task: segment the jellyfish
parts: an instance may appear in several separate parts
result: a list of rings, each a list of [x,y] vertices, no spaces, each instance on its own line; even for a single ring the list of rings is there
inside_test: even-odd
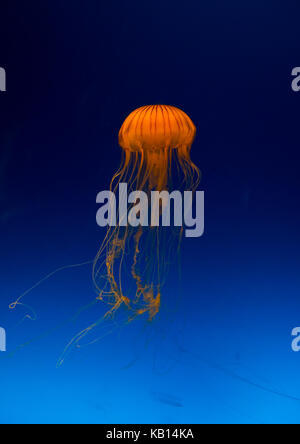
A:
[[[118,310],[125,307],[129,321],[140,315],[146,315],[151,322],[160,310],[162,298],[162,288],[165,282],[167,269],[174,255],[174,247],[177,251],[180,244],[182,229],[175,233],[171,230],[166,230],[159,226],[124,226],[120,223],[115,226],[108,226],[105,238],[100,247],[93,264],[93,279],[97,294],[97,299],[107,304],[108,308],[103,318],[113,317]],[[134,190],[142,191],[148,195],[153,191],[172,190],[177,182],[183,190],[195,190],[199,182],[200,173],[198,168],[191,160],[190,153],[196,132],[195,126],[187,114],[177,107],[164,105],[150,105],[136,109],[126,118],[119,132],[119,144],[122,150],[122,161],[120,167],[111,180],[110,189],[114,194],[121,183],[127,183],[128,193]]]
[[[68,322],[73,323],[82,312],[100,303],[106,304],[106,309],[99,319],[74,336],[66,347],[57,365],[62,365],[64,358],[73,346],[81,347],[80,341],[103,323],[107,325],[100,337],[85,345],[96,342],[114,331],[121,324],[125,324],[145,314],[147,321],[153,321],[161,310],[163,298],[162,291],[166,281],[169,269],[180,249],[183,227],[166,227],[159,225],[127,224],[118,217],[119,224],[108,224],[106,233],[94,260],[61,267],[50,273],[25,292],[9,306],[12,310],[21,305],[31,312],[24,317],[34,320],[36,315],[33,309],[22,302],[25,296],[60,271],[92,264],[92,275],[96,296],[91,303],[76,312]],[[122,152],[122,160],[119,168],[112,178],[110,185],[110,191],[115,194],[121,184],[126,184],[127,195],[134,191],[150,196],[152,192],[173,191],[178,183],[181,191],[196,191],[200,178],[199,168],[190,159],[191,147],[196,134],[195,126],[187,114],[177,107],[164,105],[150,105],[136,109],[126,118],[119,132],[119,142]],[[158,218],[162,212],[163,203],[156,208]],[[116,315],[121,312],[126,314],[117,320]],[[131,201],[131,209],[139,204]],[[108,318],[111,322],[104,323]]]

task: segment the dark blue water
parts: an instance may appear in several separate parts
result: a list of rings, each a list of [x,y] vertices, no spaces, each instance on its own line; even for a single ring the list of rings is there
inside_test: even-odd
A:
[[[101,2],[31,1],[31,8],[18,0],[3,8],[0,65],[7,70],[7,93],[1,93],[0,210],[0,325],[7,330],[7,352],[0,355],[1,394],[0,422],[173,423],[253,423],[300,422],[299,355],[291,350],[291,330],[300,324],[299,231],[299,118],[300,96],[291,90],[291,70],[299,64],[298,3],[274,1],[229,2],[213,1],[203,6],[199,1]],[[172,267],[163,295],[164,311],[151,325],[142,318],[130,324],[108,322],[83,341],[81,349],[71,349],[60,368],[56,365],[65,347],[74,335],[104,315],[106,309],[100,304],[93,305],[76,316],[78,310],[94,301],[94,295],[89,265],[59,272],[23,298],[24,305],[11,311],[8,307],[20,294],[48,273],[60,267],[93,259],[105,234],[96,224],[96,193],[106,189],[119,164],[121,152],[117,143],[117,133],[123,120],[134,108],[149,103],[165,103],[179,106],[191,116],[199,131],[191,155],[203,173],[200,189],[206,192],[206,228],[204,238],[184,240],[182,248],[182,278]],[[180,311],[166,313],[179,299]]]

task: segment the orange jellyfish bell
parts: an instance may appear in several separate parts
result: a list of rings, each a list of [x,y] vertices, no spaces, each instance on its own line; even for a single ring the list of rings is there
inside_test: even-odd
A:
[[[173,106],[161,105],[152,105],[139,108],[134,111],[127,117],[122,126],[119,133],[119,143],[121,147],[132,151],[140,149],[148,150],[155,149],[162,149],[169,145],[172,148],[177,148],[184,144],[190,146],[193,142],[195,137],[196,131],[195,125],[185,112]]]
[[[135,153],[137,157],[140,155],[142,161],[145,165],[146,178],[144,174],[144,178],[148,183],[150,189],[154,189],[161,190],[167,186],[171,159],[174,154],[177,155],[178,160],[186,177],[194,173],[194,166],[190,159],[190,150],[196,134],[196,128],[189,116],[177,107],[165,105],[149,105],[137,109],[130,114],[125,120],[119,132],[119,143],[125,152],[126,158],[128,163],[130,158],[130,153]],[[144,181],[141,185],[146,185]]]

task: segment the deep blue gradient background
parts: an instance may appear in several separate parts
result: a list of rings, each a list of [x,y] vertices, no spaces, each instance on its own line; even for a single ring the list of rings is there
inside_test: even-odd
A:
[[[1,42],[0,63],[7,71],[7,92],[0,95],[1,118],[0,185],[0,325],[7,329],[8,352],[0,355],[0,423],[60,422],[75,423],[252,423],[300,422],[300,355],[291,351],[291,329],[300,325],[299,144],[299,120],[300,96],[291,90],[291,69],[299,64],[299,3],[295,1],[184,1],[69,1],[49,0],[24,2],[11,0],[8,6],[1,6]],[[199,131],[191,155],[204,174],[200,188],[206,192],[206,230],[203,238],[184,240],[182,251],[182,279],[174,266],[163,296],[165,307],[170,307],[180,297],[181,310],[173,315],[162,315],[151,326],[143,319],[118,328],[98,342],[70,353],[61,368],[56,368],[57,359],[72,336],[105,313],[101,306],[93,306],[71,322],[67,321],[76,311],[94,300],[90,266],[61,271],[23,299],[32,308],[20,307],[13,311],[7,308],[20,294],[46,274],[61,266],[91,260],[95,255],[105,233],[95,223],[96,193],[107,188],[111,177],[119,165],[121,151],[117,143],[117,133],[124,118],[136,107],[151,103],[165,103],[179,106],[191,116]],[[20,322],[33,308],[38,320]],[[99,336],[112,326],[108,325],[100,328]],[[24,348],[16,347],[30,340]]]

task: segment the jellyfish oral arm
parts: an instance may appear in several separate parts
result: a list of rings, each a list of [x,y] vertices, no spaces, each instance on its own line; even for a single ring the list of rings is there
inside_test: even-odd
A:
[[[96,221],[99,227],[129,226],[136,227],[140,226],[144,227],[149,226],[149,220],[151,227],[165,226],[188,227],[185,231],[185,237],[201,237],[204,232],[204,191],[198,191],[194,193],[186,190],[183,194],[179,191],[174,191],[170,193],[167,191],[151,191],[150,206],[147,193],[143,191],[132,191],[128,196],[128,188],[126,183],[119,183],[118,202],[114,192],[110,191],[102,191],[97,195],[96,202],[102,206],[97,210]],[[172,201],[174,210],[171,215],[171,202]],[[195,217],[192,215],[195,208]]]

